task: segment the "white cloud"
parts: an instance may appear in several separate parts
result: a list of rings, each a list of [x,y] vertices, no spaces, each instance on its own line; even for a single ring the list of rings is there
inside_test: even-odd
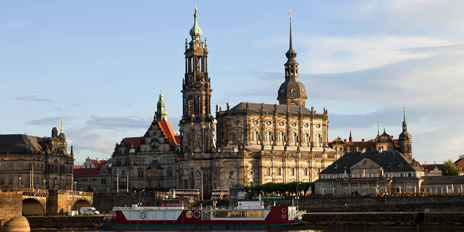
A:
[[[383,36],[373,36],[371,37],[317,37],[303,40],[302,43],[306,48],[303,54],[309,54],[300,61],[301,72],[318,73],[333,73],[350,72],[374,68],[412,59],[432,57],[433,53],[424,51],[420,52],[405,51],[406,49],[418,47],[434,47],[448,45],[452,44],[448,41],[441,39],[422,37]]]
[[[38,98],[32,95],[28,95],[30,96],[26,96],[14,98],[17,100],[24,101],[44,102],[48,102],[53,103],[54,101],[52,99],[48,98]]]

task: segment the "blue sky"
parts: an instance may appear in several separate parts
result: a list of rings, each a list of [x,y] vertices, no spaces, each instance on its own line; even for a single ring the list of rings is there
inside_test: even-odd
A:
[[[300,64],[300,79],[305,85],[308,93],[307,108],[314,106],[317,111],[328,108],[330,124],[329,133],[330,141],[339,136],[347,138],[351,127],[355,140],[375,138],[378,124],[396,139],[401,131],[402,108],[406,107],[408,127],[413,137],[413,155],[418,161],[441,162],[448,159],[455,160],[464,152],[464,98],[462,92],[464,68],[464,26],[464,1],[423,0],[399,0],[395,1],[198,1],[199,24],[208,42],[209,55],[208,68],[212,83],[212,104],[224,107],[228,101],[232,106],[242,101],[276,103],[277,90],[284,79],[283,66],[288,45],[288,10],[292,8],[294,48],[298,53],[297,60]],[[0,95],[1,99],[0,134],[25,133],[38,136],[50,136],[52,127],[59,127],[63,117],[69,144],[75,147],[76,163],[80,163],[88,156],[95,158],[109,158],[115,145],[123,138],[143,135],[153,118],[159,93],[162,88],[167,106],[168,118],[175,131],[182,111],[180,90],[184,71],[184,43],[193,24],[193,1],[0,1]]]

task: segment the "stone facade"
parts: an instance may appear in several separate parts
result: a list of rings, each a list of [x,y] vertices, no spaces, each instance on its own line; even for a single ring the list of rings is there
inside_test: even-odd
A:
[[[179,136],[173,130],[167,119],[167,115],[163,95],[160,94],[158,105],[158,110],[155,114],[154,119],[144,136],[138,137],[124,138],[120,143],[116,145],[112,158],[112,179],[112,192],[130,192],[134,190],[150,189],[155,190],[164,190],[177,187],[177,179],[178,168],[177,159],[177,148],[179,141]],[[160,172],[154,172],[155,169]]]
[[[0,185],[21,185],[25,187],[48,189],[66,189],[71,188],[73,175],[73,165],[74,159],[73,150],[71,146],[71,154],[68,154],[66,138],[62,127],[59,135],[56,127],[53,127],[51,137],[39,137],[19,134],[5,135],[0,135]]]
[[[286,55],[288,60],[285,64],[285,80],[278,90],[279,105],[258,103],[240,103],[231,109],[227,103],[227,110],[223,110],[216,106],[216,121],[210,114],[211,85],[208,77],[206,60],[207,50],[206,43],[200,41],[201,31],[197,23],[197,14],[195,10],[195,22],[190,34],[192,39],[186,48],[186,73],[183,82],[183,117],[179,124],[181,133],[181,147],[179,159],[179,188],[200,188],[205,193],[217,188],[227,189],[237,184],[250,186],[271,182],[316,181],[317,173],[335,161],[338,157],[334,150],[328,147],[328,124],[327,109],[323,110],[322,114],[317,114],[313,107],[310,111],[305,106],[307,96],[305,86],[298,81],[298,64],[295,59],[297,54],[293,49],[290,29],[290,47]],[[217,121],[217,145],[213,139],[215,137],[213,128]]]
[[[381,135],[379,130],[376,139],[365,141],[353,141],[351,132],[348,140],[343,140],[339,137],[333,141],[329,143],[329,146],[335,150],[339,154],[343,154],[349,152],[374,151],[378,151],[395,150],[400,152],[406,157],[411,160],[413,160],[412,153],[412,138],[411,134],[407,131],[407,125],[405,113],[404,114],[404,118],[402,126],[403,129],[401,134],[399,135],[398,139],[394,139],[392,135],[387,134],[385,130]]]
[[[83,165],[78,165],[74,166],[74,185],[73,190],[79,190],[95,192],[102,192],[111,193],[112,189],[111,159],[107,160],[93,160],[88,157]]]
[[[397,151],[391,150],[387,151],[351,152],[346,154],[323,171],[319,173],[319,179],[315,183],[315,193],[318,194],[350,195],[354,193],[363,195],[380,194],[405,193],[416,193],[420,192],[422,179],[424,172],[416,162],[412,162],[402,154]]]

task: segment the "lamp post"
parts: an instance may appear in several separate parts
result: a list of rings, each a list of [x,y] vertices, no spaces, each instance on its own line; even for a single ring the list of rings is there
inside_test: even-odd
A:
[[[145,190],[144,188],[143,190],[139,192],[139,205],[142,205],[141,200],[141,195]]]
[[[204,192],[203,187],[203,171],[200,172],[201,182],[201,200],[203,200],[203,194],[204,196],[203,190]]]
[[[296,200],[297,211],[298,209],[298,205],[299,195],[298,188],[301,183],[301,182],[297,184],[296,189],[296,196],[297,194],[296,198],[297,202]]]
[[[45,190],[46,188],[46,180],[45,179],[43,180],[44,186],[43,184]]]
[[[77,191],[77,181],[72,182],[74,183],[74,191]]]
[[[22,177],[20,175],[18,179],[19,179],[19,184],[21,187],[22,183]]]

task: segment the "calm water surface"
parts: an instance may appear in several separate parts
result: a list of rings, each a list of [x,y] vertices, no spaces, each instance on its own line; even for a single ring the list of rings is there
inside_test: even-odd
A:
[[[202,231],[221,232],[229,232],[233,231],[242,232],[393,232],[391,231],[398,232],[464,232],[464,228],[460,227],[432,228],[400,228],[392,227],[378,228],[370,227],[368,228],[327,228],[307,230],[204,230]],[[106,230],[82,230],[78,231],[62,230],[69,232],[129,232],[133,231],[128,231],[112,230],[114,231]],[[198,230],[169,230],[169,232],[195,232]],[[140,231],[140,230],[136,232],[152,232],[155,230],[147,231]],[[30,230],[33,231],[40,231],[38,230]]]

